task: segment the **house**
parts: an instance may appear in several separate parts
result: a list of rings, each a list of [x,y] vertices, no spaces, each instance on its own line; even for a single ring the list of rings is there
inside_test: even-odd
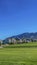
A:
[[[16,42],[16,39],[14,38],[10,38],[9,40],[8,38],[8,43],[13,44],[17,43]]]
[[[30,39],[26,39],[26,42],[31,42],[31,40]]]
[[[32,41],[29,39],[23,39],[23,43],[27,43]]]
[[[12,38],[11,41],[13,44],[17,43],[15,38]]]
[[[19,41],[21,44],[23,42],[21,38]]]
[[[11,43],[12,42],[11,39],[8,39],[8,43]]]
[[[23,42],[22,39],[18,38],[16,39],[17,43],[18,44],[19,44]]]

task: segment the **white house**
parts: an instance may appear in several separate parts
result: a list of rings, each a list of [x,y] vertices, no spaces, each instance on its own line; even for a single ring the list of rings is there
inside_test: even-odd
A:
[[[13,38],[12,37],[11,42],[15,44],[16,43],[17,43],[15,38]]]
[[[11,39],[8,39],[8,42],[11,43]]]

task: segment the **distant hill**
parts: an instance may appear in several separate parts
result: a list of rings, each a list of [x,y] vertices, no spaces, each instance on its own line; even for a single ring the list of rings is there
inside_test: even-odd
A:
[[[14,36],[6,38],[6,39],[2,41],[7,42],[8,39],[13,39],[11,38],[20,39],[25,39],[23,38],[28,39],[37,39],[37,32],[33,33],[25,33]]]

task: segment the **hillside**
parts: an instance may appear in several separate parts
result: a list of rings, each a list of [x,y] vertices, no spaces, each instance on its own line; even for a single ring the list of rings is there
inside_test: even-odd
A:
[[[37,41],[37,32],[33,33],[25,33],[14,36],[6,38],[6,39],[2,41],[7,43],[9,39],[13,39],[11,38],[18,39],[36,39]]]
[[[33,33],[25,33],[14,36],[8,38],[22,38],[20,39],[25,38],[30,38],[37,39],[37,32]]]

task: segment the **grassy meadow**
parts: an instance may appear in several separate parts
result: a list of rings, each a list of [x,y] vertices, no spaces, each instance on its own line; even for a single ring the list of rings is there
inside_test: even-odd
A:
[[[37,47],[37,42],[30,42],[28,43],[16,44],[7,45],[6,47],[6,45],[3,47],[8,48],[25,48],[29,47],[27,48],[33,47]]]
[[[21,44],[19,45],[19,44],[16,44],[16,45],[7,46],[5,48],[0,48],[0,65],[37,65],[37,47],[34,47],[34,46],[37,46],[37,42],[36,43],[33,42],[33,43]],[[22,46],[28,46],[28,47],[22,47]],[[14,46],[14,48],[12,48]],[[30,45],[31,47],[29,47]],[[18,48],[17,47],[18,46]],[[20,46],[20,47],[19,46]]]

